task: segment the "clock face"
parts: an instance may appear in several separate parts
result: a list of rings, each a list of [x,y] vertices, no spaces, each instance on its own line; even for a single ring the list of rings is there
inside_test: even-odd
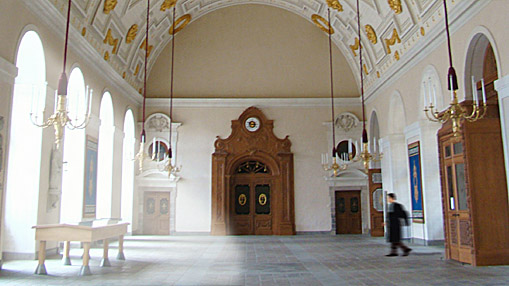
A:
[[[249,117],[245,122],[245,126],[248,131],[253,132],[258,130],[260,126],[260,122],[258,118],[254,117]]]

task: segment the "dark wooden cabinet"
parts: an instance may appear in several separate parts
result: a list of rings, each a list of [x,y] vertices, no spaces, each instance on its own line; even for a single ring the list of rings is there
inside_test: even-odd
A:
[[[509,218],[508,195],[505,172],[503,149],[499,119],[495,117],[490,117],[474,122],[463,122],[461,136],[455,138],[452,134],[452,128],[450,122],[442,127],[438,133],[443,210],[444,214],[444,225],[446,244],[446,258],[470,264],[476,266],[509,264]]]
[[[384,231],[383,198],[384,194],[383,194],[381,174],[381,169],[370,169],[368,172],[369,183],[370,205],[370,230],[371,236],[375,237],[379,237],[384,236]]]

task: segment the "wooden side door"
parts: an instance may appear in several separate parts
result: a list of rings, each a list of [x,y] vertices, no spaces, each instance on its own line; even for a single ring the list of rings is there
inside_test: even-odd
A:
[[[335,194],[336,218],[336,234],[361,234],[362,232],[361,224],[362,220],[361,213],[361,208],[360,191],[336,191]]]
[[[383,209],[383,194],[381,174],[381,169],[370,169],[368,172],[369,183],[370,199],[370,214],[371,232],[371,236],[375,237],[379,237],[384,236],[384,228],[383,224],[384,220]]]
[[[169,235],[170,214],[169,210],[170,200],[170,192],[145,192],[144,201],[143,231],[144,234],[157,235]]]
[[[443,190],[447,190],[447,207],[445,211],[446,217],[446,233],[449,249],[449,258],[455,260],[466,263],[472,263],[472,255],[471,251],[472,247],[470,216],[467,200],[466,174],[463,153],[463,146],[462,141],[458,142],[452,139],[443,144],[445,182],[446,186]]]

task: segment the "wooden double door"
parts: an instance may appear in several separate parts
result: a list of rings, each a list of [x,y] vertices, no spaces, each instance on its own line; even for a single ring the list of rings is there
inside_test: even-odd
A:
[[[272,179],[264,176],[256,175],[241,175],[235,177],[232,184],[231,195],[230,234],[237,235],[273,235],[272,222],[273,215],[272,188]]]
[[[170,192],[145,192],[144,199],[143,231],[144,234],[153,235],[170,235]]]
[[[362,229],[361,202],[360,191],[336,191],[335,194],[336,223],[336,234],[362,234]]]

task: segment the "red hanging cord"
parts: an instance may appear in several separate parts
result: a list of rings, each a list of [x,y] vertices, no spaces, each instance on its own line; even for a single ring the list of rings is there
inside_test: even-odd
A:
[[[67,95],[67,79],[66,72],[67,54],[68,42],[70,23],[70,16],[72,0],[69,0],[68,3],[67,19],[66,26],[65,40],[64,47],[64,56],[63,63],[62,72],[59,79],[58,86],[58,95]]]
[[[175,24],[176,4],[173,8],[173,17],[172,24],[173,22],[172,37],[172,45],[171,64],[170,85],[170,119],[172,123],[173,119],[172,112],[173,96],[173,86],[174,64],[174,57],[175,43],[174,39],[175,35],[175,28],[176,30]],[[172,136],[172,124],[171,122],[170,125],[169,130],[170,128],[169,137],[169,141],[168,156],[170,160],[172,157],[172,146],[171,148],[172,140],[171,142]]]
[[[150,4],[150,0],[147,0],[147,12],[146,19],[147,17],[146,26],[145,53],[144,72],[144,80],[143,101],[143,114],[141,140],[144,144],[145,142],[145,113],[146,101],[147,79],[147,66],[149,46],[149,20]]]
[[[332,156],[334,159],[336,156],[337,151],[336,149],[335,138],[334,117],[334,98],[333,94],[334,90],[333,83],[333,70],[332,49],[332,43],[331,39],[332,29],[330,21],[330,7],[328,10],[328,22],[329,50],[330,73],[330,78],[331,88],[330,92],[331,96],[331,111],[332,133],[332,139],[333,143]]]
[[[362,139],[362,143],[368,143],[368,138],[366,129],[365,124],[366,119],[365,116],[365,105],[364,92],[363,71],[362,47],[361,35],[360,22],[360,17],[359,0],[357,0],[357,16],[358,30],[359,46],[360,68],[361,91],[362,108],[363,128]]]

